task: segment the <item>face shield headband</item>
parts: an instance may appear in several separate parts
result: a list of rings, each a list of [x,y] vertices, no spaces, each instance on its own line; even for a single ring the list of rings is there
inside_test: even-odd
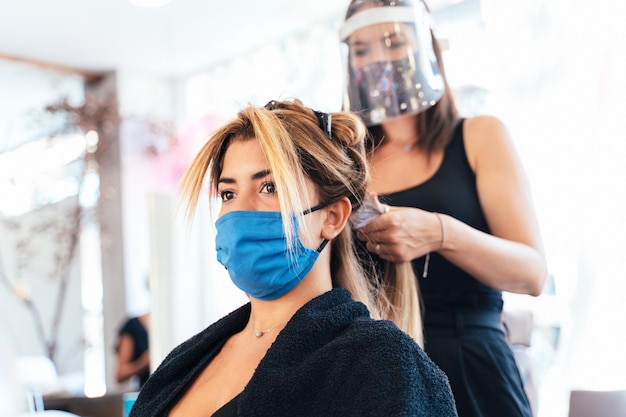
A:
[[[372,7],[357,12],[347,19],[340,31],[340,36],[347,46],[345,57],[347,72],[347,88],[344,105],[345,109],[360,114],[368,126],[376,125],[395,117],[423,112],[434,105],[443,95],[444,85],[432,44],[432,37],[430,31],[432,24],[431,18],[422,2],[418,0],[417,7],[401,6],[377,6],[374,2]],[[384,29],[384,36],[394,36],[408,40],[398,46],[396,42],[385,38],[383,48],[383,29],[377,27],[389,23],[395,24]],[[382,48],[385,52],[373,53]]]
[[[340,30],[340,40],[345,41],[351,34],[360,29],[379,23],[393,22],[414,23],[416,19],[415,15],[415,11],[413,7],[403,6],[395,7],[380,7],[367,9],[356,13],[346,20]]]

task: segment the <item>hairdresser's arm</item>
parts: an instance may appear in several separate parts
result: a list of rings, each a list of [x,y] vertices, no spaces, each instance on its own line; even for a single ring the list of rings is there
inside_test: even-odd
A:
[[[388,261],[405,262],[435,251],[488,286],[504,291],[535,295],[540,295],[547,273],[547,269],[536,219],[525,174],[505,127],[494,117],[476,117],[465,121],[464,128],[465,144],[469,162],[475,172],[480,202],[493,235],[482,232],[450,216],[431,213],[420,209],[407,207],[393,207],[359,230],[358,238],[366,241],[369,251],[378,253],[380,257]],[[442,234],[441,221],[445,230]]]
[[[127,334],[121,334],[118,349],[118,360],[116,374],[116,378],[118,383],[124,382],[133,376],[141,372],[149,367],[149,359],[150,361],[149,351],[145,351],[138,359],[132,362],[132,356],[134,348],[134,342],[131,336]]]
[[[542,246],[540,234],[526,177],[521,163],[505,126],[497,118],[483,116],[466,120],[464,127],[466,149],[469,161],[475,173],[480,201],[490,228],[492,235],[481,232],[449,216],[442,216],[446,233],[445,247],[439,252],[446,258],[490,287],[505,291],[528,294],[536,296],[540,294],[547,275],[547,268]]]

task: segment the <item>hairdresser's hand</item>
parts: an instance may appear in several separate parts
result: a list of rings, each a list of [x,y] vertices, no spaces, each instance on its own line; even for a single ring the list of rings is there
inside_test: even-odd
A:
[[[407,262],[441,248],[442,237],[440,224],[436,214],[419,209],[403,207],[391,207],[383,204],[380,208],[382,214],[366,225],[358,229],[357,237],[367,243],[367,249],[371,252],[377,253],[384,260],[395,262]]]

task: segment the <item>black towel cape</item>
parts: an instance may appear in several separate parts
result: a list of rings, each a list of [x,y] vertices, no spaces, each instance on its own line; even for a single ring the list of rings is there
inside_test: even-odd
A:
[[[428,357],[411,338],[389,321],[370,319],[368,310],[363,304],[352,300],[349,292],[343,289],[334,289],[312,300],[300,308],[279,334],[256,369],[251,379],[239,397],[238,416],[309,416],[313,417],[344,416],[427,416],[440,417],[457,416],[454,402],[447,377]],[[229,337],[245,328],[250,314],[250,304],[246,304],[180,345],[169,354],[143,387],[129,417],[166,416],[169,410],[186,390],[206,365],[208,353]]]

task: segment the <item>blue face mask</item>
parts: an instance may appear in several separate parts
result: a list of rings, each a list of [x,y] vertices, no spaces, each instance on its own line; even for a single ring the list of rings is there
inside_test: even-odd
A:
[[[217,260],[226,267],[233,282],[236,286],[253,298],[263,300],[273,300],[287,293],[301,281],[311,269],[328,241],[325,239],[316,251],[304,246],[298,237],[293,251],[290,254],[284,233],[281,212],[249,211],[233,211],[222,216],[216,222],[217,233],[216,240]],[[310,213],[326,206],[324,203],[308,210],[303,214]],[[298,222],[295,220],[295,232],[298,236]]]

